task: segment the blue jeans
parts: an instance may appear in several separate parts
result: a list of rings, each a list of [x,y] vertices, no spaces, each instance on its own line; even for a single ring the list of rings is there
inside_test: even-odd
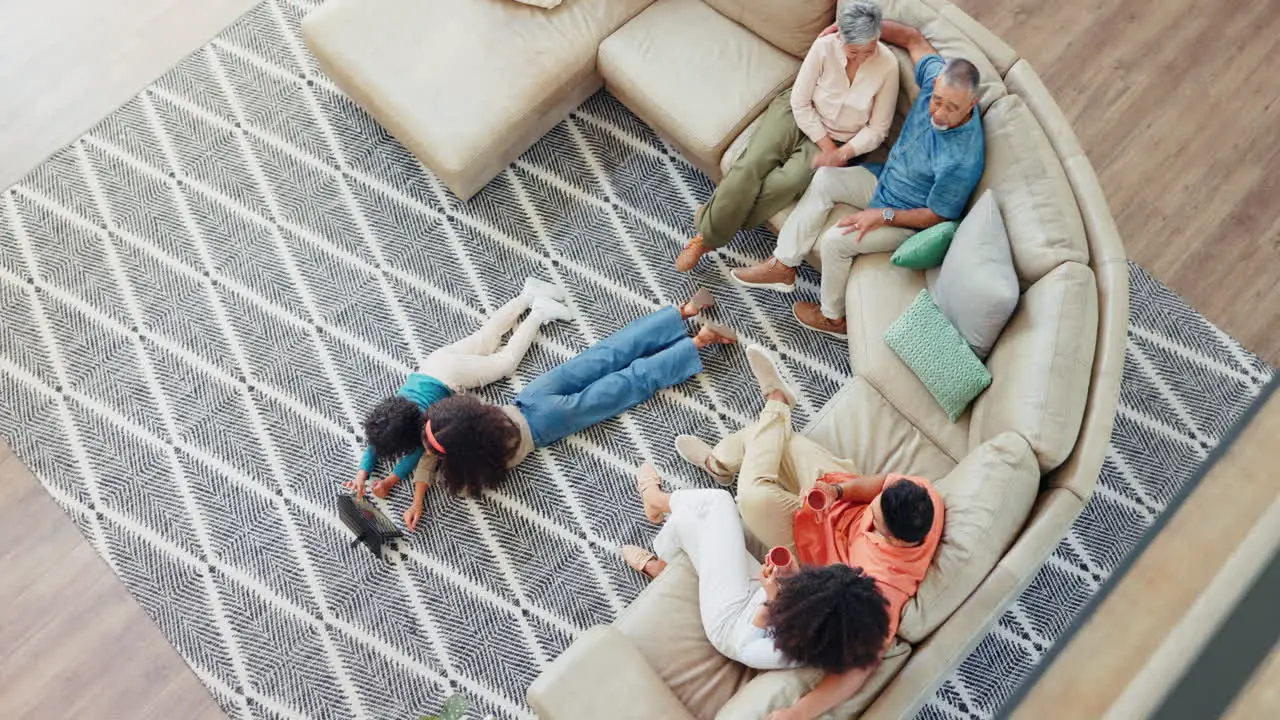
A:
[[[686,333],[685,321],[675,307],[667,306],[633,322],[575,357],[537,378],[518,394],[514,402],[528,421],[535,446],[543,447],[597,423],[616,416],[649,398],[662,389],[676,385],[702,371],[698,350]]]

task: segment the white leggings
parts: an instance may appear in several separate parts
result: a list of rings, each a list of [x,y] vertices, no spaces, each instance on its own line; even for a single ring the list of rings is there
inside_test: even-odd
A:
[[[532,297],[527,293],[522,293],[499,308],[481,328],[472,335],[436,350],[427,357],[420,371],[442,382],[455,392],[482,387],[512,374],[534,341],[541,324],[541,318],[532,313],[516,326],[520,316],[530,308]],[[499,349],[502,337],[514,327],[514,331],[505,346]]]

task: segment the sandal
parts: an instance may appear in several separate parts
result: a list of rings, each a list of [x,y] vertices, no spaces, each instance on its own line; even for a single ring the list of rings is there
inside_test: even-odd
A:
[[[636,486],[645,509],[646,516],[652,523],[661,524],[664,519],[664,513],[659,511],[656,515],[651,511],[645,497],[645,493],[650,489],[655,489],[661,492],[661,477],[655,467],[647,462],[639,467],[636,477]]]
[[[702,324],[702,329],[708,331],[716,336],[715,344],[736,344],[738,340],[737,332],[729,326],[704,320]]]
[[[652,579],[656,579],[657,575],[661,573],[661,569],[651,574],[646,569],[651,561],[660,561],[655,554],[644,548],[633,545],[622,545],[621,552],[623,558],[630,567]]]

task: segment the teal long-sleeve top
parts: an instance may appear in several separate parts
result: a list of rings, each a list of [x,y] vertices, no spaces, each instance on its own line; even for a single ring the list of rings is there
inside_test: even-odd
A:
[[[403,384],[397,391],[396,395],[412,400],[423,412],[432,404],[451,395],[452,391],[442,382],[433,377],[419,373],[411,373]],[[424,453],[424,448],[419,448],[403,456],[396,464],[392,472],[402,479],[410,479]],[[374,447],[367,445],[360,464],[360,469],[368,473],[373,473],[378,458]]]

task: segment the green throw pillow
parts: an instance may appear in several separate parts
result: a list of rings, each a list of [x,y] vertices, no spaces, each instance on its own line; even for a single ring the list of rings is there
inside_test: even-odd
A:
[[[970,347],[968,343],[937,306],[927,290],[922,290],[911,305],[885,332],[884,341],[918,377],[944,410],[952,422],[956,421],[975,398],[992,383],[992,376]]]
[[[909,237],[894,253],[891,258],[892,264],[900,267],[923,270],[941,266],[959,224],[953,221],[946,221],[916,233]]]

